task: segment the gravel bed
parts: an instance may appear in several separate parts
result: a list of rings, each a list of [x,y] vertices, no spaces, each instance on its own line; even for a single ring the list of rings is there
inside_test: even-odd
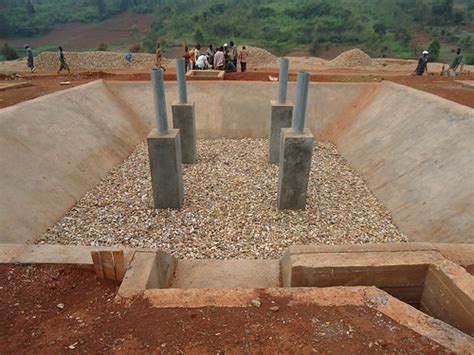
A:
[[[320,142],[316,143],[313,157],[306,211],[278,210],[276,206],[278,167],[267,164],[267,139],[217,139],[198,141],[199,159],[197,164],[184,166],[185,200],[182,210],[153,210],[146,142],[142,143],[122,164],[116,167],[93,189],[88,192],[62,219],[39,238],[38,243],[146,247],[159,248],[181,258],[212,258],[221,259],[244,258],[279,258],[287,247],[297,244],[351,244],[394,242],[407,242],[406,238],[392,222],[390,213],[372,194],[363,180],[338,153],[336,147],[332,143]]]

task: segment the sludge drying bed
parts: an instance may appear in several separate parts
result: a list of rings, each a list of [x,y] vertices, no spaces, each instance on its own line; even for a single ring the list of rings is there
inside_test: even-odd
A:
[[[181,258],[269,258],[281,256],[286,247],[297,244],[332,244],[398,242],[408,240],[392,222],[389,211],[373,196],[363,180],[338,153],[336,147],[329,143],[316,142],[313,158],[306,211],[281,211],[276,208],[278,168],[267,163],[267,139],[226,139],[198,140],[198,164],[184,166],[185,200],[182,210],[153,210],[152,204],[151,186],[146,143],[142,143],[122,164],[116,167],[93,189],[88,192],[62,219],[39,238],[38,243],[99,245],[159,248]]]

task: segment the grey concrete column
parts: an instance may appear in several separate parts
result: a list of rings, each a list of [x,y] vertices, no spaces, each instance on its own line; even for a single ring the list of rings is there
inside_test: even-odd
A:
[[[306,198],[310,171],[314,142],[314,137],[309,129],[304,129],[307,101],[309,82],[310,77],[309,73],[299,71],[297,81],[296,100],[296,104],[292,121],[292,128],[284,128],[281,132],[279,167],[278,196],[278,207],[281,209],[304,209],[306,205]]]
[[[180,130],[181,138],[181,146],[182,162],[185,164],[193,164],[197,159],[196,137],[195,116],[195,107],[194,103],[179,103],[175,102],[172,106],[173,127]]]
[[[272,164],[278,164],[280,156],[280,145],[281,129],[291,127],[292,123],[293,108],[293,104],[287,101],[286,103],[280,103],[276,100],[271,100],[271,113],[269,125],[269,162]]]
[[[157,129],[153,129],[150,133],[147,138],[153,193],[154,207],[158,209],[169,208],[181,208],[184,198],[184,194],[182,170],[181,157],[180,132],[176,129],[170,129],[165,133],[160,133]]]
[[[291,127],[292,123],[293,110],[293,106],[291,102],[287,102],[287,92],[288,74],[289,60],[286,58],[280,58],[279,80],[278,101],[272,100],[271,103],[271,113],[269,125],[269,162],[272,164],[279,164],[280,148],[280,143],[281,129],[284,128]]]
[[[278,188],[278,209],[304,209],[306,205],[307,192],[314,142],[314,138],[310,130],[305,128],[303,132],[295,132],[290,128],[282,129],[281,138],[279,175]]]

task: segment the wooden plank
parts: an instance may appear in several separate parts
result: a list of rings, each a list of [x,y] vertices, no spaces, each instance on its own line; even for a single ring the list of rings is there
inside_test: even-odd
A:
[[[113,255],[111,251],[100,251],[101,261],[102,259],[102,265],[104,273],[106,279],[113,280],[117,280],[116,274],[115,273],[115,269]]]
[[[125,267],[126,269],[124,254],[122,250],[114,250],[116,251],[112,251],[112,253],[114,264],[116,280],[122,280],[125,274]]]
[[[103,270],[101,258],[100,253],[99,251],[91,251],[91,255],[93,262],[94,270],[96,274],[99,279],[105,279],[104,271]]]

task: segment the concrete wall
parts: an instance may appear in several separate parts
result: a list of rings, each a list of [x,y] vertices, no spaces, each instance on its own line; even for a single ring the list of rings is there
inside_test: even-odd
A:
[[[97,184],[108,171],[127,156],[148,132],[148,125],[123,106],[107,91],[103,82],[99,81],[42,97],[0,110],[0,242],[22,243],[33,240],[59,219],[88,190]]]
[[[267,126],[270,115],[270,100],[277,98],[277,84],[261,82],[195,82],[188,82],[188,100],[195,102],[196,116],[196,127],[198,137],[215,138],[225,137],[230,138],[243,138],[247,137],[260,138],[268,136]],[[317,85],[313,83],[310,87],[310,99],[308,103],[308,126],[315,130],[314,122],[329,121],[354,108],[358,99],[380,86],[375,84],[351,84],[328,83]],[[155,120],[151,87],[150,82],[107,82],[107,85],[114,94],[131,108],[138,116],[155,126]],[[171,105],[177,98],[177,84],[166,82],[166,91],[169,125],[172,126]],[[288,90],[288,99],[293,102],[295,93],[295,83],[290,83]]]
[[[395,222],[413,241],[442,241],[474,242],[474,110],[426,93],[389,83],[347,84],[314,84],[310,85],[307,124],[317,139],[333,141],[350,164],[362,174],[377,197],[391,210]],[[145,138],[154,121],[153,103],[150,82],[97,82],[38,98],[0,111],[0,242],[19,242],[32,240],[54,223],[90,188],[115,165],[125,158],[139,141]],[[198,137],[266,137],[271,100],[277,96],[277,84],[258,82],[189,82],[188,97],[196,103],[196,124]],[[175,83],[166,83],[168,110],[178,95]],[[289,86],[289,99],[293,101],[295,84]]]
[[[363,175],[372,191],[392,213],[395,222],[413,241],[460,242],[474,243],[474,110],[466,106],[460,105],[433,95],[392,83],[386,83],[383,89],[369,105],[360,113],[347,131],[338,141],[338,148],[342,155]]]

